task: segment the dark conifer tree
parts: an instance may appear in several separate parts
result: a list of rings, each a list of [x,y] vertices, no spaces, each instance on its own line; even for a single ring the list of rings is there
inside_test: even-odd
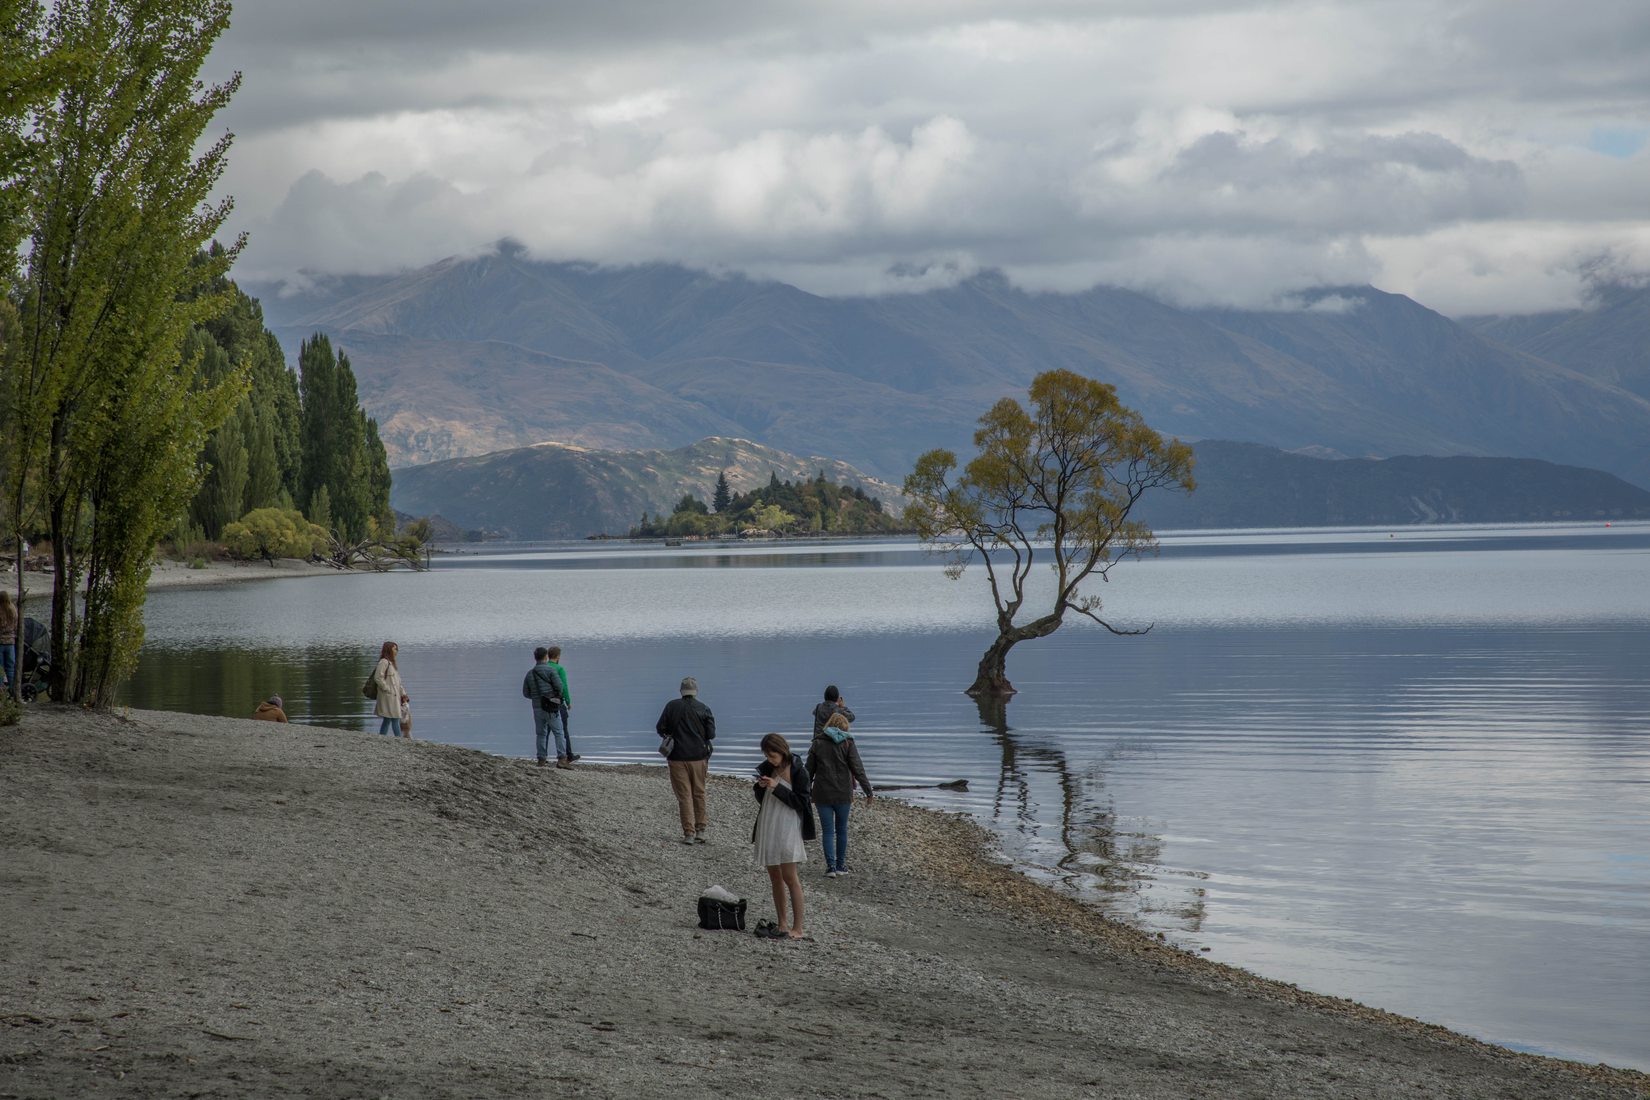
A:
[[[719,473],[714,493],[713,502],[714,511],[719,515],[725,513],[731,501],[731,491],[725,475],[725,470]]]

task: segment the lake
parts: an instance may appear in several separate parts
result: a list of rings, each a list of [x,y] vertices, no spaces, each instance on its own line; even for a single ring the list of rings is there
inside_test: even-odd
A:
[[[689,547],[579,545],[494,547],[439,557],[430,574],[365,575],[153,593],[141,667],[123,697],[133,706],[242,716],[277,691],[296,720],[365,729],[370,708],[359,689],[384,638],[397,640],[419,736],[516,756],[532,755],[531,712],[518,692],[534,644],[561,643],[572,680],[574,747],[589,761],[657,763],[653,722],[683,675],[695,675],[719,723],[717,770],[748,773],[760,734],[779,730],[805,749],[811,709],[827,682],[841,685],[871,780],[878,785],[969,780],[968,792],[910,791],[902,797],[977,816],[1019,866],[1116,916],[1217,961],[1438,1023],[1508,1047],[1650,1069],[1650,524],[1168,534],[1159,557],[1120,565],[1100,590],[1113,623],[1151,632],[1122,638],[1080,621],[1011,653],[1008,673],[1020,692],[1001,714],[984,713],[962,693],[991,634],[985,575],[977,566],[951,582],[938,561],[906,542]],[[674,810],[662,777],[660,830],[674,832]]]

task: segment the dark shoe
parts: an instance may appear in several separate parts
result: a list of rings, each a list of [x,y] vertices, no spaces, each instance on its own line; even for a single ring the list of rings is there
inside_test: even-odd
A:
[[[556,767],[562,769],[570,770],[574,767],[571,762],[565,758],[557,760]]]
[[[547,766],[548,762],[547,758],[538,758],[536,762],[538,767],[542,767]]]
[[[575,762],[582,759],[582,755],[574,753],[567,758],[571,762]]]
[[[762,920],[757,922],[753,930],[753,934],[762,938],[767,938],[775,928],[773,922],[766,920]]]
[[[850,874],[849,870],[844,866],[839,866],[835,868],[834,873],[838,876],[844,876]]]

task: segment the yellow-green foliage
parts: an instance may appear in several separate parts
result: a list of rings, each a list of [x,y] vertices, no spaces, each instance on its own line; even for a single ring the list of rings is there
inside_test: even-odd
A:
[[[225,546],[230,555],[242,559],[298,558],[306,560],[324,553],[328,542],[327,532],[318,525],[309,523],[300,512],[270,507],[253,510],[240,520],[226,525],[223,534]]]

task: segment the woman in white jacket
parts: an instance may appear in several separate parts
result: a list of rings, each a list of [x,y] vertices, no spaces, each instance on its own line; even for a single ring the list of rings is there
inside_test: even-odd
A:
[[[382,647],[373,678],[377,688],[374,714],[382,719],[379,733],[399,737],[404,736],[401,726],[402,708],[409,700],[405,692],[396,662],[398,647],[394,642],[386,641]]]

